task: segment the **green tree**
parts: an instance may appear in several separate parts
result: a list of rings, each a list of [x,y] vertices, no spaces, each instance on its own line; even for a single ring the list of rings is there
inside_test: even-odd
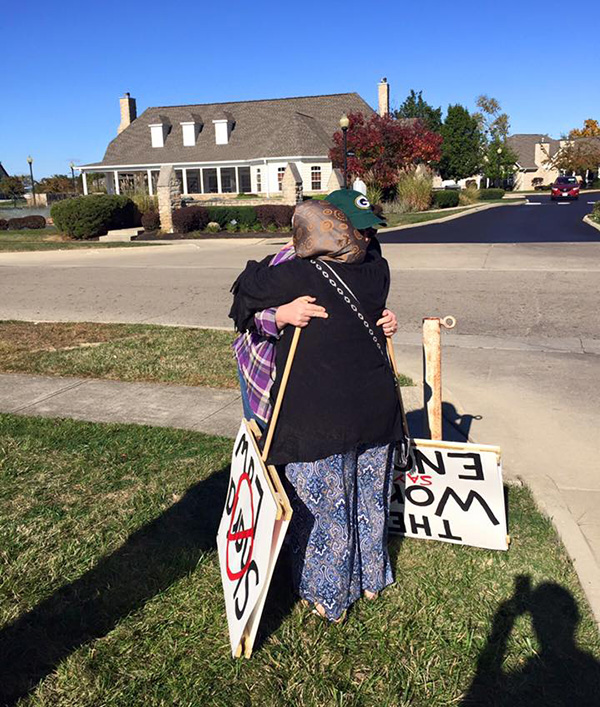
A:
[[[474,115],[479,124],[480,129],[489,143],[495,141],[501,141],[503,144],[507,139],[510,126],[508,114],[501,112],[500,102],[496,99],[483,94],[476,99],[476,104],[479,109]]]
[[[506,179],[513,173],[515,164],[518,158],[517,154],[510,148],[506,142],[499,139],[494,139],[489,142],[486,147],[483,159],[483,173],[488,179],[502,187],[503,180]]]
[[[552,166],[560,170],[577,174],[584,176],[589,172],[597,173],[600,162],[600,137],[587,137],[589,138],[568,139],[563,143],[551,161]]]
[[[52,176],[41,179],[38,184],[39,186],[39,191],[45,193],[72,193],[75,191],[79,191],[79,177],[75,177],[75,184],[73,184],[73,180],[71,175],[57,174]]]
[[[440,134],[442,123],[442,112],[441,107],[434,108],[423,99],[422,95],[422,91],[416,92],[412,88],[410,93],[398,109],[394,113],[395,119],[406,119],[417,118],[423,121],[428,130]]]
[[[443,179],[452,179],[457,180],[469,177],[477,173],[481,168],[483,139],[477,119],[470,114],[468,110],[460,104],[449,106],[445,121],[441,128],[442,142],[442,154],[439,164],[440,173]]]
[[[0,193],[6,198],[13,199],[13,205],[16,207],[17,199],[23,196],[25,192],[25,188],[22,179],[16,176],[4,177],[0,182]]]

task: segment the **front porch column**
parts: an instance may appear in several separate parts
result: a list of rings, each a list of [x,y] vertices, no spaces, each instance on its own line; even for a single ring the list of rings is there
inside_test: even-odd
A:
[[[114,174],[114,178],[115,194],[119,195],[120,193],[120,188],[119,181],[118,172],[116,169],[113,174]]]
[[[240,183],[239,176],[239,167],[237,166],[235,167],[236,183],[236,193],[239,194],[241,193]]]
[[[115,194],[114,187],[114,172],[105,172],[104,174],[107,194]]]
[[[152,179],[152,172],[149,168],[147,171],[148,188],[148,192],[150,196],[153,196],[154,194]]]
[[[222,192],[221,173],[221,168],[217,166],[217,179],[218,193],[221,194]]]
[[[84,195],[88,195],[88,188],[87,181],[86,172],[82,170],[81,173],[82,182],[83,192]]]
[[[188,194],[187,174],[187,170],[186,168],[182,168],[182,185],[183,189],[182,190],[183,194]]]

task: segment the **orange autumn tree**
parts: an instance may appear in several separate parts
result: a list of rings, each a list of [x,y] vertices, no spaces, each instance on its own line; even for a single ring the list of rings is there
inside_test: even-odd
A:
[[[589,118],[584,121],[584,125],[582,129],[577,128],[573,129],[569,132],[569,138],[588,137],[600,137],[600,125],[598,121],[594,119]]]

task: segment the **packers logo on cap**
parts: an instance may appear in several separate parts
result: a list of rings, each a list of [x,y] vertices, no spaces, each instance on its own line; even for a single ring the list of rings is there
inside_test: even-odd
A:
[[[363,195],[362,195],[355,197],[354,204],[355,204],[357,208],[364,209],[370,209],[371,205],[367,198]]]

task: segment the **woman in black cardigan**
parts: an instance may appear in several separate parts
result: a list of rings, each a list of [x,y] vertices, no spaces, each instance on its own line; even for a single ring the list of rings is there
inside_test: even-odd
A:
[[[402,424],[393,375],[386,356],[384,332],[376,324],[385,308],[390,279],[388,264],[376,248],[368,247],[368,238],[353,227],[344,213],[325,201],[306,201],[295,209],[293,232],[297,259],[274,267],[251,261],[235,283],[232,315],[239,330],[251,324],[254,312],[280,305],[307,294],[315,297],[328,313],[328,318],[314,319],[301,333],[267,463],[284,465],[294,513],[289,531],[292,548],[295,586],[301,597],[315,606],[318,613],[334,621],[342,618],[346,609],[363,594],[371,598],[393,581],[387,549],[387,519],[391,481],[391,444],[402,438]],[[277,376],[270,395],[275,400],[294,331],[288,326],[276,346]]]

